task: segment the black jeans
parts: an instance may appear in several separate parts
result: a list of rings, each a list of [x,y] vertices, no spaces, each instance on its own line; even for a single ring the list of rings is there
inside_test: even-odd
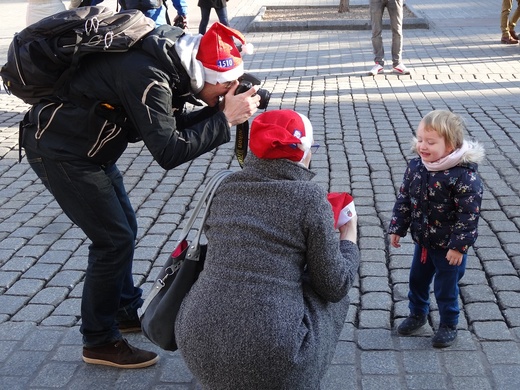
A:
[[[116,165],[103,167],[84,160],[58,161],[41,156],[26,149],[26,156],[32,168],[69,218],[82,229],[91,242],[86,270],[81,307],[82,324],[81,329],[85,346],[95,346],[114,341],[121,338],[116,319],[118,313],[134,315],[138,307],[142,305],[142,290],[134,286],[132,274],[132,266],[137,227],[137,220],[124,186],[122,176]]]
[[[201,19],[199,25],[199,34],[205,34],[209,21],[211,10],[213,8],[200,7],[201,11]],[[221,8],[215,8],[215,11],[218,17],[220,23],[224,24],[225,26],[229,26],[229,23],[227,13],[227,7]]]

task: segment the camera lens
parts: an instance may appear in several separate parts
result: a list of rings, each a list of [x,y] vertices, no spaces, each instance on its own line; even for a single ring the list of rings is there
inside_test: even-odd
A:
[[[266,109],[269,103],[270,97],[270,92],[264,89],[258,89],[257,93],[260,97],[260,103],[258,108],[261,109]]]

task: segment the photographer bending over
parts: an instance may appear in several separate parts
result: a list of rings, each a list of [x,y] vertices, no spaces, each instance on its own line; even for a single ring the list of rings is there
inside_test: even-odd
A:
[[[123,53],[93,54],[82,59],[81,71],[76,74],[70,84],[71,99],[34,105],[24,119],[21,143],[31,166],[69,218],[80,227],[91,241],[81,306],[84,362],[124,368],[139,368],[154,364],[158,359],[157,354],[131,347],[121,335],[121,331],[140,330],[140,324],[136,311],[142,304],[141,289],[133,285],[132,264],[137,228],[136,217],[123,183],[123,177],[115,164],[130,142],[142,140],[154,159],[165,169],[172,169],[209,151],[230,140],[230,127],[248,120],[257,110],[260,97],[254,96],[257,86],[241,94],[235,95],[239,77],[244,73],[244,66],[233,37],[245,44],[245,37],[239,32],[216,22],[204,36],[183,34],[181,29],[165,25],[153,31],[135,48]],[[194,94],[209,106],[187,115],[183,108]]]

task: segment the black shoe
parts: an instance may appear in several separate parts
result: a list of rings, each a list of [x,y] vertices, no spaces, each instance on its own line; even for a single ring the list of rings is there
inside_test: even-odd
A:
[[[411,334],[426,324],[427,320],[427,315],[414,315],[410,314],[397,328],[398,333],[402,335],[409,335]]]
[[[136,318],[118,321],[118,327],[120,332],[123,333],[130,333],[141,332],[141,324],[140,320],[136,316]]]
[[[432,339],[432,346],[438,348],[443,348],[451,346],[454,342],[457,336],[457,329],[456,325],[452,326],[440,323],[439,328],[435,334]]]
[[[154,364],[159,360],[159,356],[155,353],[139,349],[130,345],[125,338],[117,341],[100,346],[88,348],[84,347],[83,350],[83,359],[86,363],[104,365],[120,368],[142,368],[150,366]]]

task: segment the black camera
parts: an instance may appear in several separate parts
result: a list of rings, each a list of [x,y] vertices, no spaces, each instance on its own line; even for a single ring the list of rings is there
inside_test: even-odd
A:
[[[239,85],[236,90],[235,94],[239,94],[247,91],[255,85],[260,85],[261,81],[254,76],[248,73],[244,73],[238,80],[239,81]],[[259,109],[266,109],[268,105],[270,99],[271,93],[267,90],[261,88],[257,90],[256,94],[260,96],[260,102]]]

